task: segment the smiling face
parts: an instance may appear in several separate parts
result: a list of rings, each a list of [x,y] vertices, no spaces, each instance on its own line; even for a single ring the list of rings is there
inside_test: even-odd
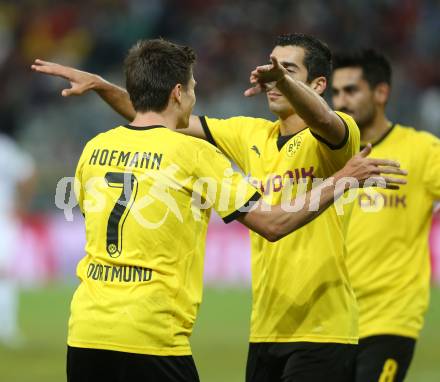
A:
[[[362,68],[358,67],[343,67],[335,70],[333,74],[332,87],[332,98],[334,107],[336,110],[344,112],[352,116],[360,128],[371,124],[377,113],[377,109],[380,105],[380,101],[376,96],[375,92],[364,78]]]
[[[276,46],[272,52],[272,55],[276,57],[280,64],[285,67],[290,76],[295,79],[305,83],[307,82],[308,71],[304,64],[305,51],[302,47],[287,45],[289,46]],[[275,84],[270,84],[268,87],[267,96],[269,108],[274,114],[284,117],[296,113],[293,107],[275,86]]]

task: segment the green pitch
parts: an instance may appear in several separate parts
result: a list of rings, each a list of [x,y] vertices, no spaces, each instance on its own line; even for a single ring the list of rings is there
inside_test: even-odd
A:
[[[73,287],[61,285],[52,285],[47,287],[22,293],[20,319],[26,341],[22,346],[15,349],[0,348],[0,380],[10,382],[59,382],[65,380],[64,372],[65,364],[65,339],[69,305]],[[192,340],[193,351],[202,382],[244,382],[244,372],[247,348],[247,341],[251,296],[249,291],[232,289],[210,289],[205,290],[204,300]],[[440,289],[433,289],[432,300],[424,332],[416,351],[416,355],[407,382],[435,382],[440,380]]]

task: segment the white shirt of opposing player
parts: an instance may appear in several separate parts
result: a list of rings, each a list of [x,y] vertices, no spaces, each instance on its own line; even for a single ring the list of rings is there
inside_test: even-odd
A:
[[[18,183],[26,180],[31,176],[34,170],[34,160],[16,144],[12,139],[7,136],[0,134],[0,230],[1,234],[0,247],[0,268],[7,266],[15,251],[16,245],[19,239],[18,230],[18,226],[14,216],[14,212],[16,200],[15,197]]]

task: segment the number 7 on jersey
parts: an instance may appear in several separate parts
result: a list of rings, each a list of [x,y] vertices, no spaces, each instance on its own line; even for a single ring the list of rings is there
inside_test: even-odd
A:
[[[111,212],[108,220],[107,229],[107,236],[106,249],[111,258],[116,258],[120,256],[122,252],[122,236],[123,226],[132,206],[137,194],[138,182],[134,174],[121,172],[108,172],[105,176],[105,180],[108,186],[114,188],[120,188],[122,191]]]

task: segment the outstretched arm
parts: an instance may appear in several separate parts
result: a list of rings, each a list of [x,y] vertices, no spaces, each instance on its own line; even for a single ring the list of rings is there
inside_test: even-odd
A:
[[[70,82],[70,87],[62,90],[61,95],[65,97],[72,96],[79,96],[91,90],[96,91],[102,99],[121,115],[128,120],[133,120],[136,113],[132,105],[128,94],[126,90],[105,80],[101,76],[83,71],[59,64],[36,59],[34,63],[31,67],[33,71],[63,78]]]
[[[251,73],[250,82],[254,86],[244,92],[246,96],[252,96],[265,91],[268,83],[275,83],[276,88],[284,95],[294,108],[297,113],[307,124],[312,132],[321,137],[334,146],[338,146],[343,142],[346,132],[346,127],[341,119],[328,105],[323,98],[308,86],[302,82],[291,77],[287,71],[278,61],[274,56],[270,56],[272,64],[259,66]]]
[[[91,90],[93,90],[109,105],[118,113],[131,122],[134,118],[136,113],[130,100],[130,97],[125,89],[107,81],[99,75],[83,71],[70,67],[37,59],[31,67],[36,72],[46,74],[63,78],[70,82],[70,88],[62,90],[61,95],[65,97],[74,95],[79,96]],[[182,133],[203,139],[207,139],[198,116],[191,116],[189,125],[187,129],[179,129],[178,131]]]
[[[400,169],[400,165],[393,161],[388,160],[367,158],[371,151],[371,145],[368,145],[365,149],[348,161],[344,168],[307,193],[296,198],[287,205],[264,206],[262,201],[252,210],[238,218],[240,222],[267,239],[272,242],[276,241],[296,230],[315,219],[346,192],[349,184],[345,181],[348,177],[357,180],[357,186],[362,187],[365,181],[381,181],[384,187],[391,189],[398,189],[399,185],[406,184],[406,179],[390,176],[391,175],[407,175],[406,171]],[[293,213],[288,211],[296,205],[303,206]]]

